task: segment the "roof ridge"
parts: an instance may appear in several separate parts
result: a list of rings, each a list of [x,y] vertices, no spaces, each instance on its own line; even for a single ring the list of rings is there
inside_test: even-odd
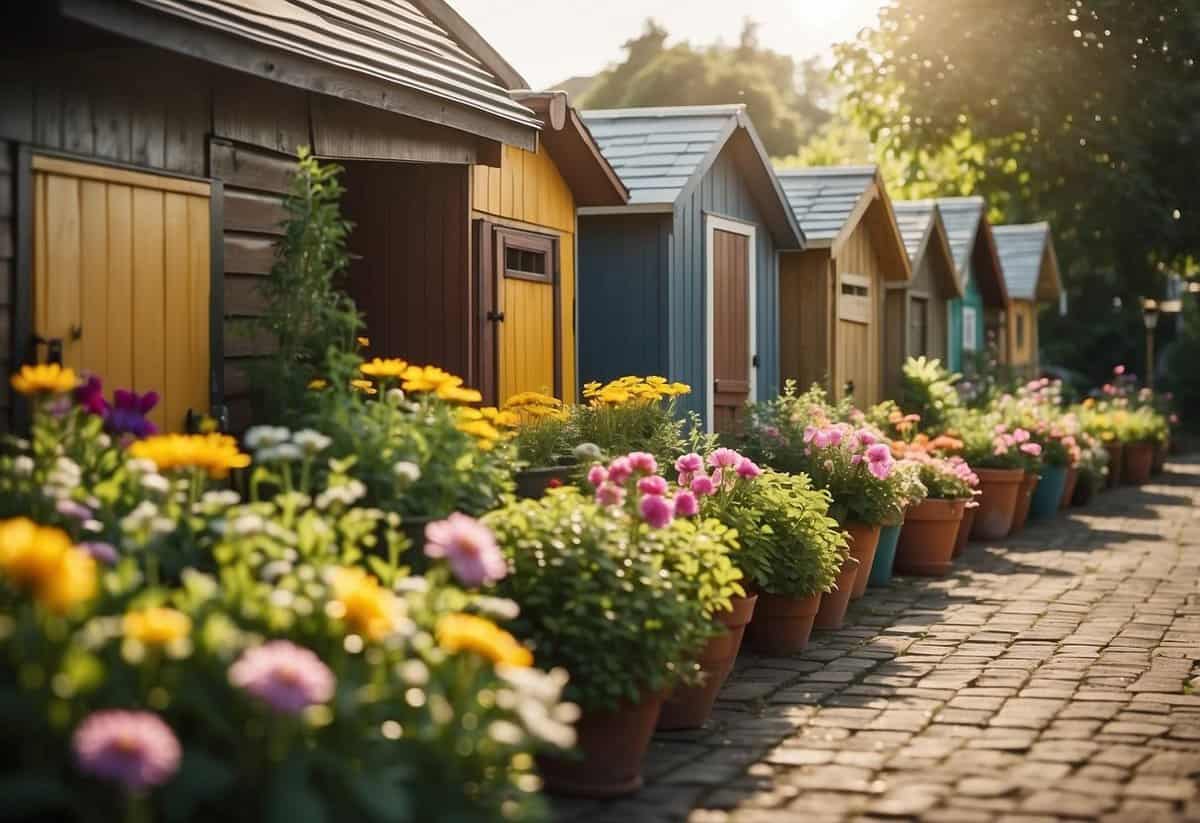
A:
[[[826,176],[860,174],[875,174],[878,170],[878,164],[865,164],[863,165],[844,165],[814,166],[782,169],[775,166],[775,172],[777,176]]]
[[[603,109],[586,109],[579,112],[584,118],[607,118],[612,119],[628,117],[668,117],[699,116],[715,114],[726,114],[732,116],[746,109],[745,103],[723,104],[684,106],[634,107]]]

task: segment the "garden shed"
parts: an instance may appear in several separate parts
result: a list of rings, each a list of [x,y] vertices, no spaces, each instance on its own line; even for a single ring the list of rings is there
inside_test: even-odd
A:
[[[285,0],[196,0],[65,0],[54,4],[23,4],[6,18],[0,87],[0,357],[5,370],[18,363],[52,359],[102,374],[111,386],[159,391],[164,397],[153,417],[163,428],[179,430],[191,414],[230,410],[234,429],[248,422],[246,359],[270,350],[273,342],[242,332],[241,321],[259,311],[255,283],[269,271],[297,146],[309,145],[317,156],[344,161],[349,188],[368,178],[390,181],[384,215],[393,221],[395,248],[413,249],[411,288],[386,293],[407,314],[387,316],[386,326],[404,329],[393,339],[370,310],[367,321],[400,353],[471,373],[477,302],[470,263],[471,179],[475,165],[501,167],[505,146],[534,154],[542,119],[506,91],[526,84],[443,0],[402,1],[359,8]],[[363,224],[379,217],[374,205],[350,199],[347,216]],[[7,420],[11,406],[6,380],[0,390],[0,416]]]
[[[1029,224],[996,226],[993,231],[998,252],[1002,264],[1010,304],[1007,316],[1007,347],[1004,361],[1020,376],[1027,379],[1038,375],[1039,359],[1038,304],[1057,302],[1062,294],[1061,279],[1050,226],[1046,221]]]
[[[951,301],[950,306],[947,367],[954,372],[962,371],[970,366],[969,359],[987,349],[990,338],[998,353],[1003,353],[1005,345],[1004,325],[1008,303],[1003,272],[991,226],[986,216],[986,204],[982,196],[938,198],[937,204],[947,230],[958,274],[962,283],[963,297]]]
[[[885,396],[898,399],[901,395],[903,363],[910,357],[936,358],[945,363],[947,358],[949,311],[950,301],[962,297],[962,289],[945,225],[934,200],[896,201],[893,205],[899,227],[910,259],[912,275],[908,283],[889,283],[884,290],[884,327],[882,357]]]
[[[580,208],[579,348],[581,381],[606,380],[627,374],[658,374],[692,385],[693,393],[683,399],[686,409],[699,413],[711,429],[726,430],[734,426],[741,407],[748,401],[774,396],[779,390],[778,251],[803,249],[804,238],[743,105],[584,111],[584,119],[631,195],[627,206]]]
[[[876,165],[779,170],[778,175],[796,217],[804,229],[809,242],[806,251],[781,254],[780,295],[780,335],[782,378],[796,380],[802,389],[815,382],[827,385],[835,398],[852,394],[857,405],[864,408],[883,399],[882,349],[884,340],[883,293],[888,284],[907,284],[911,272],[909,257],[891,203]]]

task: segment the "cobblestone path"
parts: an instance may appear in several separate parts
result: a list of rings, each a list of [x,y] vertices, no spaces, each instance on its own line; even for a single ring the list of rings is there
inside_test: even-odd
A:
[[[659,734],[646,764],[647,785],[636,797],[614,802],[559,801],[558,820],[627,823],[684,820],[700,823],[768,823],[898,819],[959,823],[1088,819],[1119,821],[1200,820],[1200,461],[1181,461],[1149,486],[1108,491],[1087,507],[1042,524],[1032,524],[1018,537],[992,545],[972,543],[947,579],[900,579],[857,602],[843,631],[817,634],[807,652],[791,659],[742,656],[708,727],[698,732]]]

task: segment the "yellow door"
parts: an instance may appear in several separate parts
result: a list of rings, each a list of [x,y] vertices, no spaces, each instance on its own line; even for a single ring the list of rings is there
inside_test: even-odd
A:
[[[496,304],[500,310],[496,342],[498,400],[501,404],[518,392],[533,391],[562,396],[559,350],[557,241],[547,236],[502,228],[496,230],[497,240]]]
[[[149,417],[163,430],[181,431],[189,408],[203,414],[209,410],[210,341],[209,316],[210,282],[210,187],[205,183],[35,155],[33,162],[35,203],[33,271],[34,332],[44,340],[61,340],[64,365],[102,377],[107,391],[118,388],[158,392],[161,400]]]

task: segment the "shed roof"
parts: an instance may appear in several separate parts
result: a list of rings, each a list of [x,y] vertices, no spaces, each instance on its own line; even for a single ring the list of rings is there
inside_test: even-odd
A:
[[[582,115],[604,154],[630,192],[629,206],[672,206],[699,183],[728,143],[741,133],[748,142],[754,156],[744,166],[747,179],[770,223],[778,246],[787,249],[803,248],[805,237],[774,174],[767,154],[742,104],[596,110],[583,111]]]
[[[968,271],[974,271],[980,292],[986,304],[997,307],[1006,307],[1009,301],[1003,271],[991,225],[986,216],[986,202],[982,196],[938,197],[936,203],[947,229],[948,238],[963,288]]]
[[[893,201],[893,207],[898,225],[911,261],[913,272],[918,270],[924,257],[928,257],[942,288],[943,297],[950,298],[962,296],[962,285],[949,241],[947,230],[935,200]]]
[[[1052,241],[1050,224],[1044,222],[1028,224],[995,226],[993,230],[1010,298],[1035,301],[1058,301],[1062,291],[1059,269]]]
[[[813,247],[829,247],[834,255],[859,222],[867,221],[883,262],[887,280],[906,282],[911,276],[910,260],[889,198],[876,165],[861,166],[830,166],[780,170],[775,171],[796,217],[805,230]]]
[[[528,84],[443,0],[168,0],[62,0],[64,14],[127,36],[281,82],[447,125],[528,148],[535,147],[539,122],[531,111],[511,98],[507,89]],[[237,46],[267,47],[276,53],[347,73],[336,79],[314,77],[298,63],[238,52]],[[411,93],[437,100],[436,106],[413,106]],[[201,42],[196,26],[217,42]],[[183,29],[170,23],[180,20],[196,25]],[[488,128],[489,123],[508,125],[507,129]]]

